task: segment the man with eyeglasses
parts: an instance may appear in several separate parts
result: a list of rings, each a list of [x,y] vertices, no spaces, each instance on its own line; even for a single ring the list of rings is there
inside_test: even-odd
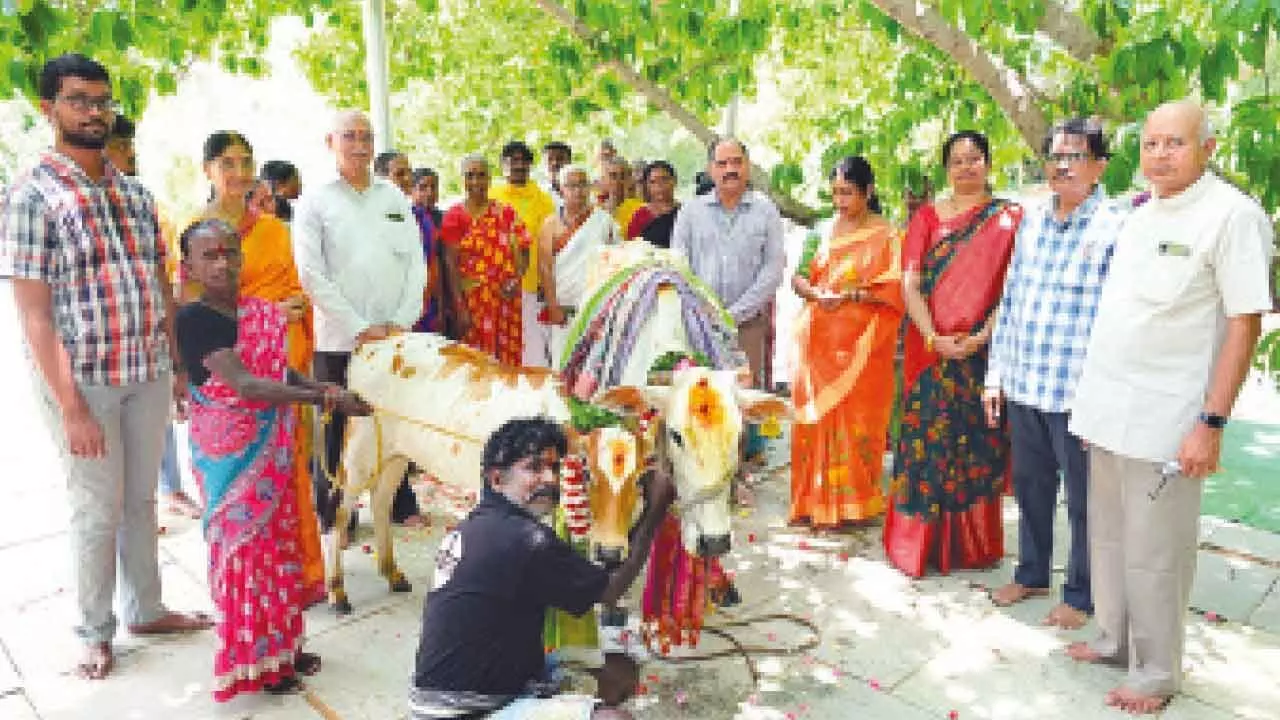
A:
[[[117,618],[112,608],[118,572],[123,620],[132,634],[191,632],[212,626],[209,617],[171,612],[162,605],[158,561],[155,489],[171,402],[185,395],[187,383],[173,331],[174,299],[164,268],[165,256],[155,202],[140,183],[107,163],[104,151],[116,110],[107,69],[84,55],[66,54],[46,62],[39,80],[40,108],[54,129],[54,148],[10,187],[0,219],[0,278],[10,278],[26,345],[51,430],[62,456],[71,511],[71,539],[78,620],[76,631],[86,650],[75,671],[84,678],[101,679],[111,673]]]
[[[338,112],[325,141],[336,159],[336,177],[327,182],[309,186],[298,201],[293,225],[295,258],[301,282],[315,311],[315,378],[345,386],[351,353],[364,343],[409,330],[422,314],[426,271],[419,230],[407,195],[392,183],[371,173],[374,138],[370,120],[359,111]],[[346,416],[335,413],[324,434],[327,474],[335,474],[339,466]],[[331,490],[325,471],[314,473],[317,509],[324,533],[331,529],[338,500]],[[415,502],[412,513],[404,518],[404,525],[421,525]]]
[[[1026,205],[1006,279],[988,359],[984,398],[988,426],[1000,425],[1002,410],[1007,416],[1011,440],[1013,488],[1019,511],[1019,560],[1011,582],[992,593],[994,603],[1003,607],[1051,592],[1053,537],[1059,487],[1065,484],[1070,547],[1061,600],[1049,613],[1044,624],[1072,630],[1083,626],[1093,612],[1089,567],[1087,523],[1088,467],[1081,439],[1068,432],[1068,411],[1118,233],[1126,213],[1123,204],[1107,198],[1099,182],[1110,156],[1101,125],[1077,117],[1055,125],[1044,140],[1045,168],[1052,195],[1045,203]]]
[[[1134,714],[1159,713],[1182,686],[1185,613],[1194,579],[1203,479],[1218,470],[1223,430],[1252,360],[1263,314],[1273,308],[1268,276],[1275,230],[1260,205],[1206,169],[1216,145],[1204,109],[1191,101],[1162,104],[1147,117],[1140,139],[1141,167],[1153,197],[1130,215],[1116,242],[1110,275],[1102,294],[1071,411],[1070,431],[1088,442],[1090,468],[1089,545],[1098,637],[1068,646],[1067,654],[1078,661],[1117,663],[1129,667],[1125,681],[1106,695],[1106,703]]]

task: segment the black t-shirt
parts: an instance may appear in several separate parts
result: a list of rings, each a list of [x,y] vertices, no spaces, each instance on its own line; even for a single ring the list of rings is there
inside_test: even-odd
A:
[[[490,492],[454,532],[445,537],[437,553],[434,586],[424,602],[423,625],[415,663],[414,686],[424,689],[474,692],[489,695],[513,695],[521,693],[530,682],[543,679],[545,666],[543,636],[546,608],[555,607],[579,616],[589,610],[601,597],[610,577],[607,572],[573,551],[552,529],[500,496]]]
[[[198,301],[184,305],[178,310],[175,319],[175,330],[182,362],[193,385],[201,386],[211,374],[204,364],[204,359],[217,350],[234,348],[237,338],[237,321]]]

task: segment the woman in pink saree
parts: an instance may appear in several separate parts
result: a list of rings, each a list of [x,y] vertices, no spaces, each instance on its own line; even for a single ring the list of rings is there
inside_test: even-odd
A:
[[[209,550],[209,585],[218,614],[214,698],[221,703],[243,692],[289,693],[301,687],[297,675],[318,672],[320,657],[302,651],[304,593],[296,486],[294,482],[293,403],[306,402],[358,413],[367,411],[362,402],[336,386],[314,383],[289,370],[286,348],[287,317],[273,302],[239,295],[240,239],[232,227],[220,220],[203,220],[188,227],[181,237],[183,263],[189,275],[204,288],[200,299],[182,307],[175,318],[179,345],[191,382],[190,432],[193,472],[205,498],[204,531]]]

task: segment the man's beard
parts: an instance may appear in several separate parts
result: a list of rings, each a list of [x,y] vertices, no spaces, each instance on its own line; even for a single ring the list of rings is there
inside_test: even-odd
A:
[[[108,133],[104,130],[100,136],[93,135],[86,131],[75,131],[63,128],[61,135],[64,143],[74,148],[90,150],[102,150],[105,146],[107,142]]]

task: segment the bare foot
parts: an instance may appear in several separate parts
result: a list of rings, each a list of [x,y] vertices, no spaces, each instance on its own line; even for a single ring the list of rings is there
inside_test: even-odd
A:
[[[1048,588],[1037,588],[1024,586],[1015,582],[1011,582],[993,592],[990,597],[995,605],[1003,607],[1010,606],[1031,597],[1044,596],[1048,594]]]
[[[1068,630],[1076,630],[1087,624],[1089,617],[1086,613],[1065,603],[1061,603],[1052,609],[1043,622],[1047,626],[1056,626]]]
[[[184,516],[193,519],[199,519],[203,514],[203,509],[188,495],[184,491],[180,491],[165,497],[167,505],[166,510],[171,514]]]
[[[1065,652],[1067,656],[1078,662],[1097,663],[1103,663],[1108,661],[1107,657],[1092,648],[1088,642],[1078,641],[1070,644],[1066,647]]]
[[[86,646],[84,658],[77,664],[75,671],[78,676],[85,679],[97,680],[104,679],[113,669],[114,659],[110,643],[102,642]]]
[[[134,635],[158,635],[191,633],[211,628],[215,623],[209,615],[200,612],[189,614],[174,612],[170,612],[149,623],[128,626],[130,631]]]
[[[1171,699],[1171,695],[1162,695],[1158,694],[1146,695],[1122,686],[1107,693],[1104,700],[1108,706],[1120,708],[1134,715],[1148,715],[1158,713],[1166,707]]]
[[[405,518],[403,521],[397,524],[405,527],[416,528],[425,527],[427,523],[424,517],[418,514],[414,514]]]

